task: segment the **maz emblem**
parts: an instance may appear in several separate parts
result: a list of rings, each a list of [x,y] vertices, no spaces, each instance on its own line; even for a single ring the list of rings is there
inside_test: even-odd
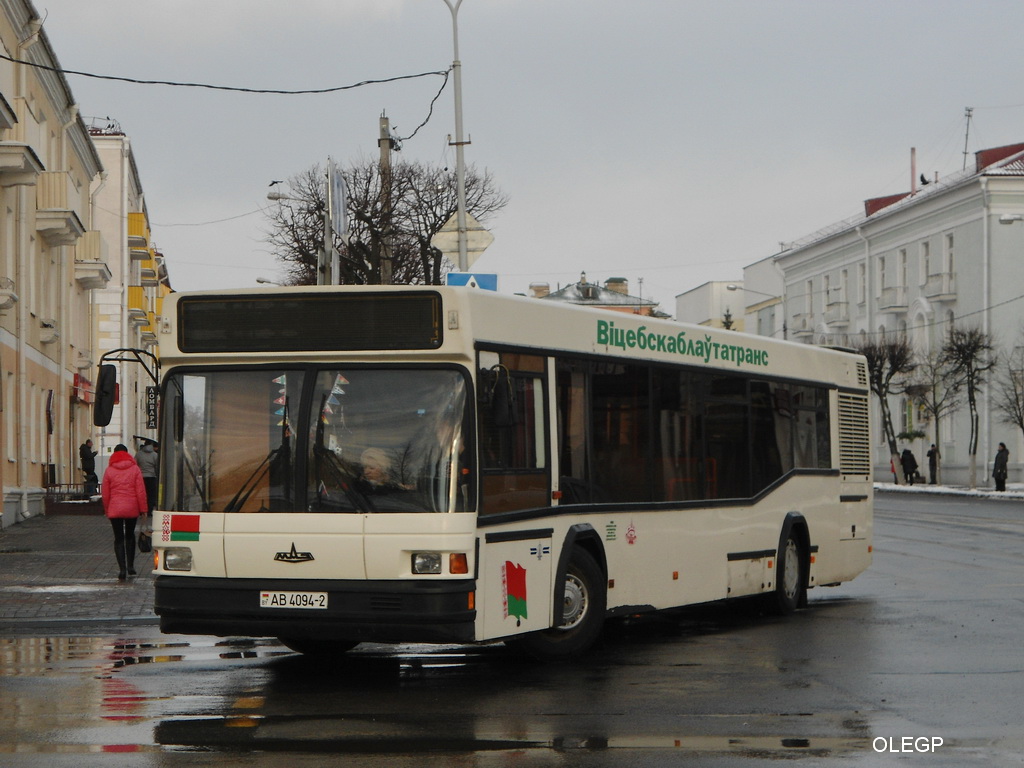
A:
[[[312,561],[315,559],[311,552],[297,552],[293,541],[290,552],[280,552],[276,553],[274,560],[282,562],[296,563]]]

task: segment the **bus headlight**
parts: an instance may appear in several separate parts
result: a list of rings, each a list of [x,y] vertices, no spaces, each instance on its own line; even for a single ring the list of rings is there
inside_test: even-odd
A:
[[[440,553],[414,553],[412,556],[412,572],[415,574],[440,574],[442,562]]]
[[[191,571],[193,562],[192,553],[191,548],[178,547],[180,548],[167,548],[163,550],[163,562],[165,570],[178,571]]]

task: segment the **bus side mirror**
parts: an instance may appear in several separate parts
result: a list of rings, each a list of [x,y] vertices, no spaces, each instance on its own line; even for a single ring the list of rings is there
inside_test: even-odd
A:
[[[99,367],[99,373],[96,386],[93,422],[95,426],[104,427],[110,423],[115,402],[117,398],[116,366],[109,364],[104,364]]]

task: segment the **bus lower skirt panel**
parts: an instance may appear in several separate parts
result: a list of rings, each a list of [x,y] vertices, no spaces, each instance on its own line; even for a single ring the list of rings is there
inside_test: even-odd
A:
[[[347,581],[236,579],[160,576],[155,580],[155,612],[159,615],[161,630],[166,633],[224,636],[278,637],[377,642],[472,642],[475,638],[476,611],[469,608],[471,594],[475,589],[475,580],[418,581]],[[261,607],[261,595],[268,593],[326,593],[327,608],[295,608]]]

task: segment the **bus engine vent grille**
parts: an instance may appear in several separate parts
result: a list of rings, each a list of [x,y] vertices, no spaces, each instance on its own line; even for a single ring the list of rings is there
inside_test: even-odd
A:
[[[403,600],[401,595],[391,595],[377,594],[370,597],[370,609],[374,611],[391,612],[400,612],[403,608]]]
[[[868,382],[867,365],[863,362],[859,362],[856,364],[858,385],[868,387]]]
[[[839,394],[839,432],[840,470],[843,474],[871,476],[869,402],[866,396]]]

